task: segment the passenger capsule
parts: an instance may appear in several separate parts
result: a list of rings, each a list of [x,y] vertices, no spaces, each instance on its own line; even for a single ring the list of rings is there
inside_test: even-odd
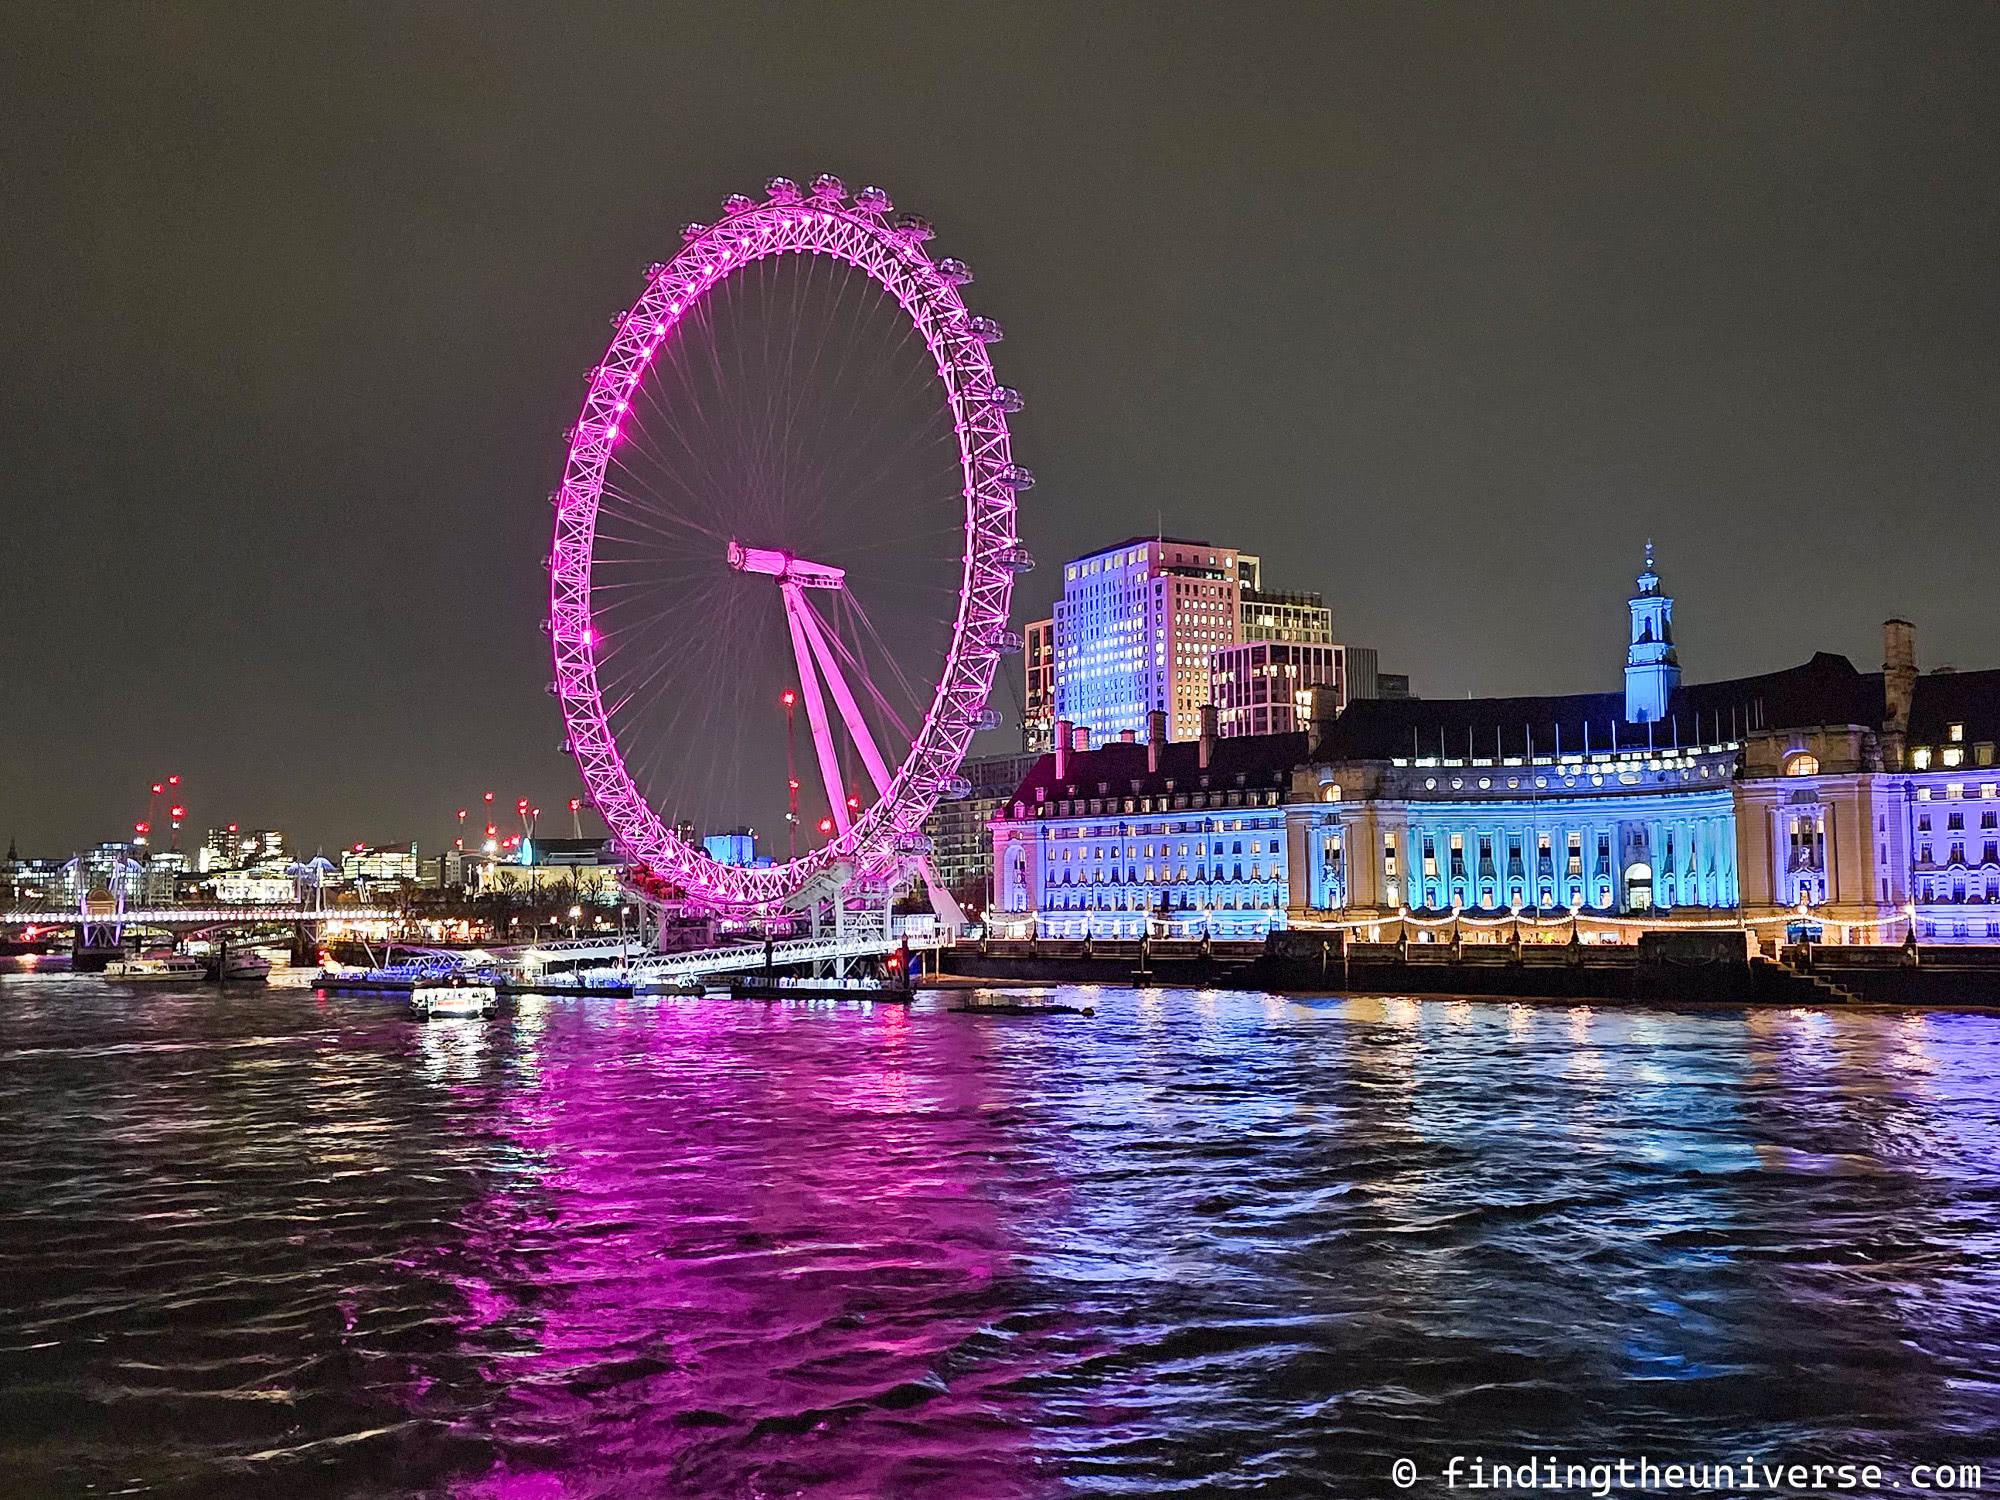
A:
[[[1004,337],[1004,331],[998,320],[982,315],[975,315],[966,320],[966,330],[973,337],[983,343],[989,344],[1001,341]]]
[[[869,185],[858,190],[854,196],[853,205],[858,211],[872,215],[878,215],[890,212],[893,208],[893,203],[886,191],[877,186]]]
[[[802,194],[797,183],[788,178],[780,176],[769,180],[766,185],[767,195],[771,201],[782,204],[790,204],[799,202]]]
[[[745,195],[739,193],[729,195],[723,202],[722,207],[725,215],[733,216],[747,211],[754,207],[754,201]]]
[[[838,177],[829,173],[822,173],[814,178],[811,184],[811,191],[814,198],[822,203],[833,203],[846,199],[847,193],[844,182]]]
[[[1028,549],[1018,544],[1000,551],[996,559],[999,565],[1008,572],[1019,575],[1032,571],[1035,566],[1035,560]]]
[[[897,238],[908,244],[914,245],[932,239],[934,231],[930,221],[919,215],[906,213],[899,216],[895,222],[894,231]]]
[[[937,263],[937,270],[943,280],[952,285],[962,285],[971,283],[974,279],[972,271],[964,261],[948,256]]]
[[[996,476],[997,483],[1016,492],[1032,488],[1035,483],[1035,477],[1032,471],[1024,465],[1010,464]]]
[[[1000,711],[989,706],[981,710],[975,721],[975,727],[978,732],[989,732],[999,728],[1002,722],[1002,716]]]
[[[956,800],[970,797],[972,790],[972,783],[960,775],[945,780],[940,787],[940,793],[943,798]]]
[[[987,644],[995,652],[1002,655],[1016,654],[1023,650],[1024,642],[1021,632],[1003,628],[992,632],[987,637]]]
[[[984,398],[986,403],[1006,413],[1012,414],[1021,412],[1024,408],[1025,403],[1021,392],[1014,388],[1003,386],[995,386]]]

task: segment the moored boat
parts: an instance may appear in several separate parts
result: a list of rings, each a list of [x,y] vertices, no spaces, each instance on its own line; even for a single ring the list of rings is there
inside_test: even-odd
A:
[[[478,1017],[490,1014],[497,1007],[497,992],[491,984],[462,981],[418,985],[412,992],[412,1006],[425,1017]]]
[[[254,982],[266,979],[272,966],[270,960],[252,949],[233,949],[224,947],[212,954],[204,967],[206,977],[217,982]]]
[[[853,999],[905,1005],[910,1004],[914,996],[908,985],[871,979],[816,978],[756,975],[735,977],[729,980],[729,992],[734,998],[775,1000],[794,999]]]
[[[162,951],[156,951],[115,959],[106,964],[102,972],[107,980],[127,982],[201,982],[207,978],[207,966],[199,959],[189,955]]]

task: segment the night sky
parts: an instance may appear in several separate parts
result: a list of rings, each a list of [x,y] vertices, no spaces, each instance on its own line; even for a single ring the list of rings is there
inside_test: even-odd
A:
[[[300,843],[447,837],[453,809],[489,788],[557,809],[574,793],[539,627],[551,489],[589,365],[679,226],[776,173],[882,183],[979,274],[968,301],[1006,324],[996,364],[1028,396],[1015,451],[1039,473],[1021,528],[1043,563],[1017,598],[1017,621],[1043,611],[1066,556],[1157,525],[1264,553],[1270,584],[1324,590],[1343,640],[1374,645],[1426,695],[1609,689],[1620,681],[1625,600],[1647,535],[1657,539],[1691,679],[1776,668],[1829,648],[1872,670],[1885,614],[1915,618],[1923,664],[1991,665],[2000,443],[2000,10],[1983,5],[956,5],[11,7],[0,90],[0,841],[54,854],[128,830],[155,775],[185,774],[192,822],[282,826]]]

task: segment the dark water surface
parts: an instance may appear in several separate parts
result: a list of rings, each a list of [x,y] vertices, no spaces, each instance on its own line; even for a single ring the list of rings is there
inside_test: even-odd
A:
[[[1929,1460],[2000,1452],[2000,1017],[1882,1012],[1670,1012],[1181,992],[1092,992],[1097,1018],[1033,1019],[715,1000],[520,1001],[491,1022],[413,1022],[392,1002],[271,990],[135,994],[82,978],[0,979],[0,1494],[699,1496],[1386,1495],[1396,1457],[1433,1476],[1452,1453]]]

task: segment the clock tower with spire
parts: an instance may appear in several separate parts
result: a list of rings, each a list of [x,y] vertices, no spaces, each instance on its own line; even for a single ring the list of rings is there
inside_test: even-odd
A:
[[[1626,667],[1626,721],[1633,723],[1655,722],[1665,718],[1671,696],[1680,683],[1681,672],[1672,636],[1673,599],[1660,591],[1660,580],[1655,570],[1653,542],[1647,541],[1644,567],[1637,579],[1638,593],[1629,600],[1631,630]]]

